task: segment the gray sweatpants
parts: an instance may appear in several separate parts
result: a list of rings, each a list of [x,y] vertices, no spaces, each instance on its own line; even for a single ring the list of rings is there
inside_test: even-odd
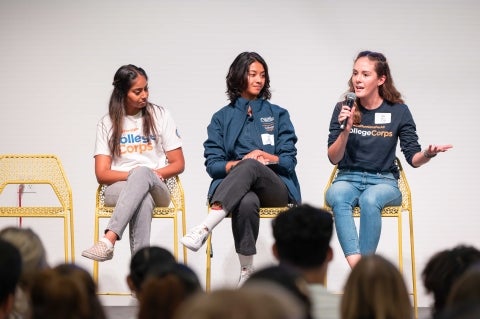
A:
[[[105,231],[110,230],[117,234],[119,241],[127,225],[129,225],[130,248],[132,255],[141,248],[150,245],[150,238],[152,215],[153,210],[155,206],[168,206],[170,202],[170,197],[168,189],[166,185],[155,173],[152,169],[145,167],[138,167],[130,171],[129,175],[126,181],[117,182],[108,186],[105,191],[105,206],[115,206],[112,216]]]

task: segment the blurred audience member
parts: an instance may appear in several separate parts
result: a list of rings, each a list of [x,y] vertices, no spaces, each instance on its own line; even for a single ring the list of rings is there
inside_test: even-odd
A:
[[[335,319],[339,318],[340,312],[340,296],[332,293],[328,292],[325,286],[328,264],[333,258],[333,253],[330,243],[333,231],[333,218],[331,212],[304,204],[292,208],[278,215],[272,222],[273,234],[275,241],[273,247],[273,253],[279,261],[281,265],[286,265],[294,268],[301,272],[307,282],[312,303],[312,314],[314,319]]]
[[[478,263],[471,267],[455,281],[451,288],[450,292],[448,295],[445,308],[438,317],[440,319],[475,319],[480,318],[480,264]]]
[[[446,304],[447,298],[455,281],[471,266],[480,260],[480,251],[471,246],[459,245],[453,248],[440,251],[432,256],[427,263],[422,273],[423,282],[427,292],[433,294],[434,303],[432,307],[432,317],[434,317],[442,311]]]
[[[18,250],[15,246],[8,242],[0,239],[0,319],[8,318],[8,316],[11,312],[13,310],[16,287],[20,278],[22,266],[21,256]]]
[[[15,297],[15,303],[14,308],[10,316],[11,319],[25,319],[30,317],[29,292],[33,276],[37,271],[48,268],[46,251],[40,238],[31,228],[6,227],[0,231],[0,238],[9,242],[15,246],[20,252],[22,259],[22,272],[19,283],[16,290]]]
[[[106,319],[106,315],[96,294],[96,287],[92,278],[86,270],[72,264],[63,264],[51,269],[45,269],[37,273],[34,277],[31,288],[30,294],[31,298],[32,314],[31,319],[63,319],[67,318],[84,319]]]
[[[249,278],[245,281],[244,285],[248,287],[250,285],[264,282],[278,284],[289,292],[303,304],[305,308],[305,319],[312,319],[312,304],[307,283],[300,272],[288,266],[277,265],[275,266],[268,266],[253,272]]]
[[[305,318],[305,314],[303,306],[286,290],[279,285],[271,282],[264,282],[262,283],[251,284],[247,287],[243,286],[237,289],[219,289],[209,293],[196,294],[185,302],[176,314],[175,319],[226,319],[230,318],[267,319],[301,319]]]
[[[133,294],[138,297],[141,291],[141,287],[144,281],[151,271],[158,269],[163,269],[172,265],[176,264],[176,260],[173,254],[169,251],[161,247],[153,246],[149,246],[139,249],[133,256],[130,263],[130,271],[127,277],[127,283]]]
[[[412,318],[413,314],[412,307],[407,289],[403,277],[397,268],[390,261],[379,255],[367,255],[362,257],[352,270],[345,285],[341,305],[341,318],[344,319],[386,318],[391,319],[405,319]]]
[[[182,303],[194,294],[202,292],[202,288],[199,279],[193,270],[184,264],[177,263],[161,269],[152,270],[144,281],[141,287],[141,294],[138,296],[140,305],[138,319],[172,319]]]

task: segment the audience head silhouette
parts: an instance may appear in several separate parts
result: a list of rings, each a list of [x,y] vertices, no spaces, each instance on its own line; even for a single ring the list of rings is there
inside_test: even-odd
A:
[[[403,277],[397,268],[390,261],[379,255],[368,255],[361,258],[357,264],[352,270],[346,282],[341,304],[341,315],[342,319],[384,318],[394,319],[399,319],[412,318],[412,308],[407,289]]]
[[[432,309],[432,314],[436,315],[444,309],[448,296],[453,285],[458,278],[472,265],[480,261],[480,251],[473,246],[459,245],[449,249],[440,251],[433,255],[428,261],[422,273],[422,278],[426,291],[433,294],[434,303]]]

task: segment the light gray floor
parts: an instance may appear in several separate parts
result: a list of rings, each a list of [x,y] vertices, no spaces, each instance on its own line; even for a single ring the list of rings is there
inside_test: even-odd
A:
[[[109,307],[104,307],[106,308],[107,314],[108,319],[134,319],[136,318],[136,314],[137,308],[133,306],[107,306]],[[418,310],[418,319],[425,319],[430,318],[430,308],[426,307],[420,307]]]

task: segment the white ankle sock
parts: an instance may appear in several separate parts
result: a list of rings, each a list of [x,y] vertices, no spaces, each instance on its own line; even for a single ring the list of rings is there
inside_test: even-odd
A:
[[[247,255],[238,254],[239,259],[242,270],[244,268],[252,268],[253,266],[253,259],[254,255],[246,256]]]
[[[105,243],[109,249],[114,247],[113,246],[113,245],[111,241],[105,237],[104,237],[100,239],[100,241]]]
[[[215,209],[210,209],[210,211],[203,223],[208,229],[210,231],[212,231],[214,227],[215,227],[225,218],[227,214],[223,209],[219,210]]]

